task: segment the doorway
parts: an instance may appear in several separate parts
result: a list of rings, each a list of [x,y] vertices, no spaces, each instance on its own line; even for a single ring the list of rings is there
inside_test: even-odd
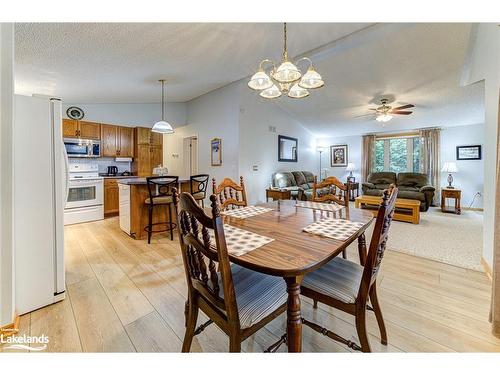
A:
[[[198,140],[197,136],[192,136],[184,138],[183,143],[183,154],[184,165],[183,170],[185,175],[189,176],[198,174]]]

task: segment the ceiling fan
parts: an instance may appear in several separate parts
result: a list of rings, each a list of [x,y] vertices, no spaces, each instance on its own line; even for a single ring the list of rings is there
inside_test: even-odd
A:
[[[375,112],[377,116],[375,119],[380,122],[386,122],[390,121],[393,117],[393,115],[409,115],[413,113],[412,111],[405,111],[403,110],[415,107],[413,104],[409,104],[393,108],[391,106],[387,105],[388,101],[387,99],[381,99],[381,106],[374,108],[369,109]]]

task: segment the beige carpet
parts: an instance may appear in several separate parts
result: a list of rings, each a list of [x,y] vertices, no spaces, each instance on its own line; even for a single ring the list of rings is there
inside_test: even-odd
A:
[[[479,271],[485,271],[481,265],[483,216],[482,212],[472,211],[462,211],[461,216],[442,212],[437,207],[432,207],[426,212],[422,212],[419,225],[396,221],[392,221],[387,248],[392,250],[438,261],[452,265]],[[367,235],[367,239],[371,238],[371,229]]]

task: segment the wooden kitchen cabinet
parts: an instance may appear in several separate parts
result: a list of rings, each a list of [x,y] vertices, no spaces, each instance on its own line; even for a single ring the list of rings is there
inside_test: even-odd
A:
[[[92,139],[97,140],[101,139],[101,124],[92,122],[74,120],[70,119],[63,119],[63,138],[73,138]]]
[[[134,157],[134,141],[133,143],[134,136],[134,132],[133,128],[127,127],[119,127],[118,132],[118,156],[123,157]]]
[[[90,139],[99,140],[101,137],[101,124],[97,123],[90,122],[84,121],[79,121],[79,137],[85,139]]]
[[[139,127],[134,129],[134,160],[132,164],[132,169],[133,173],[141,177],[147,176],[151,176],[153,168],[163,163],[163,135],[158,133],[151,132],[151,130],[147,128],[141,128]]]
[[[134,136],[134,132],[133,128],[113,125],[102,124],[101,136],[102,140],[102,156],[107,157],[134,157],[134,146],[133,142]]]
[[[119,214],[119,194],[118,179],[104,179],[104,216],[111,216]]]
[[[101,156],[106,157],[116,157],[118,148],[117,146],[118,132],[118,126],[112,125],[102,124],[101,129]]]
[[[63,119],[63,138],[73,138],[78,137],[78,122],[77,120],[67,119]]]

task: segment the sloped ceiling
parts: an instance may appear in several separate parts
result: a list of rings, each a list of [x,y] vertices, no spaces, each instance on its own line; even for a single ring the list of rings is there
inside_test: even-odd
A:
[[[460,87],[460,79],[469,45],[472,24],[297,24],[288,26],[290,56],[297,56],[307,52],[326,81],[325,87],[312,91],[310,97],[299,100],[280,98],[269,104],[279,106],[299,120],[317,136],[338,136],[408,129],[431,126],[455,126],[484,122],[483,84]],[[167,101],[185,102],[235,81],[248,79],[263,58],[280,59],[282,48],[282,25],[274,23],[217,24],[213,23],[181,24],[141,24],[133,23],[95,24],[16,24],[16,91],[57,95],[69,103],[145,103],[158,102],[160,90],[157,78],[167,78]],[[414,114],[395,118],[383,126],[370,116],[360,117],[379,104],[380,98],[388,98],[392,105],[415,104]]]

